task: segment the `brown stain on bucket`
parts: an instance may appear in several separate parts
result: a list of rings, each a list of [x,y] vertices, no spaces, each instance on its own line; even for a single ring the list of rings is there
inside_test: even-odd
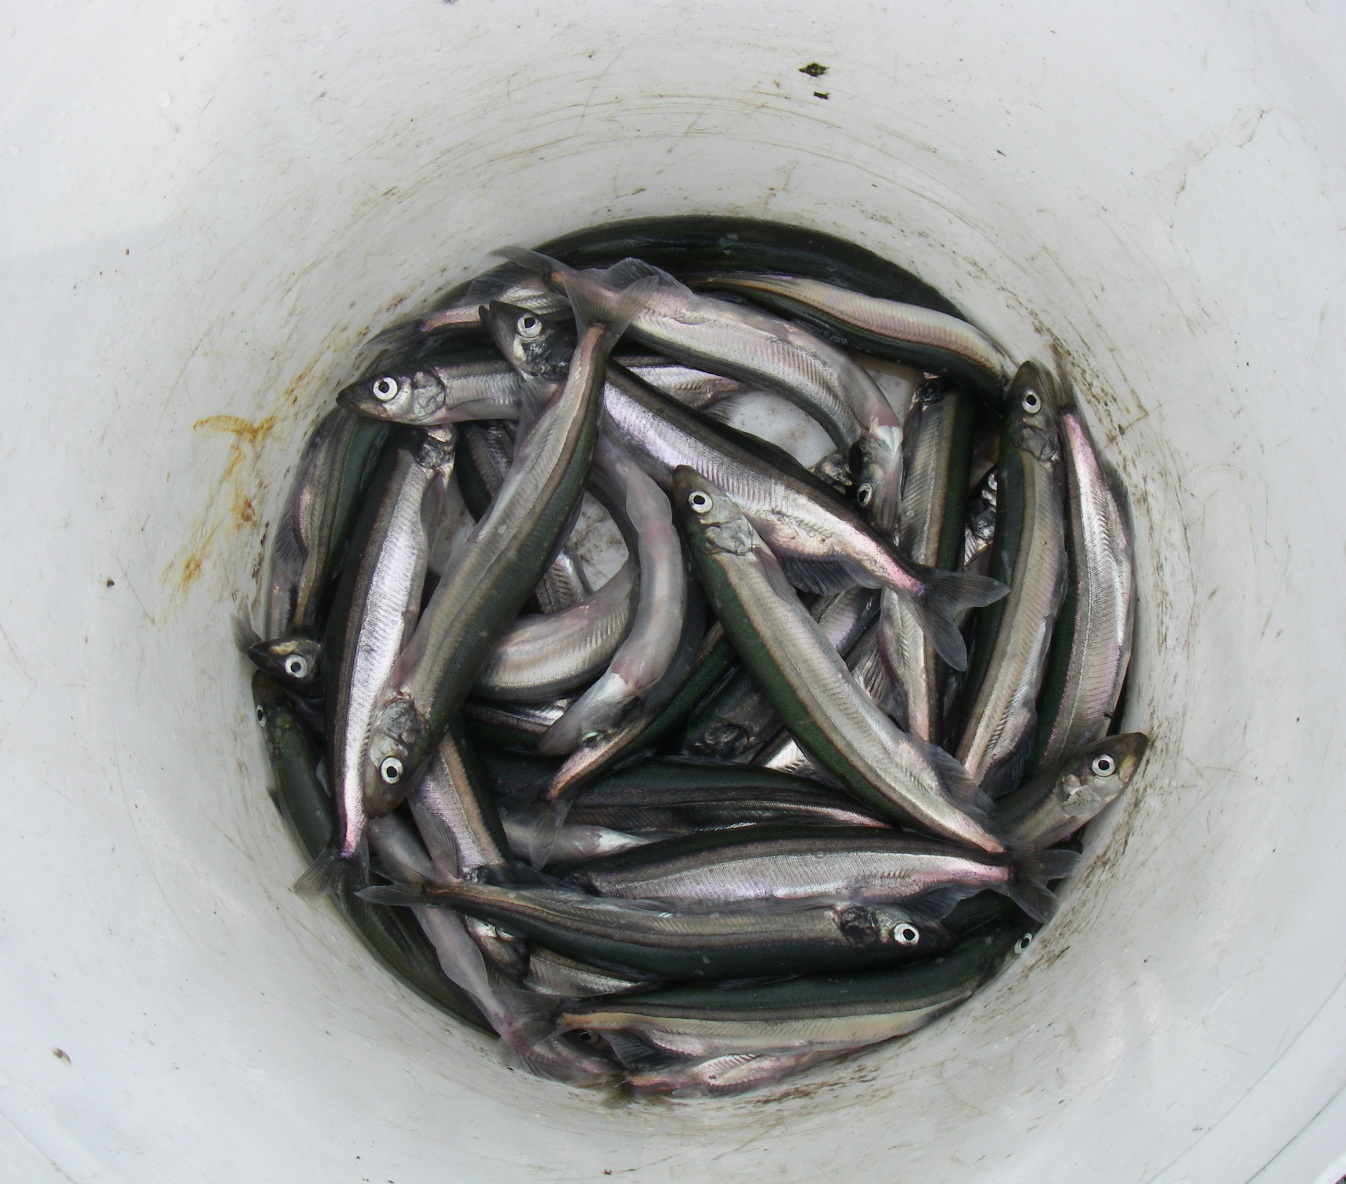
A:
[[[277,416],[271,415],[255,422],[234,415],[222,414],[198,419],[192,426],[192,431],[225,436],[229,442],[229,455],[218,483],[218,494],[189,534],[190,544],[186,554],[170,563],[164,575],[176,595],[184,597],[202,574],[204,562],[222,531],[232,533],[255,524],[258,518],[256,507],[249,493],[253,476],[252,469],[263,445],[277,426]],[[291,396],[304,379],[302,375],[285,393]]]

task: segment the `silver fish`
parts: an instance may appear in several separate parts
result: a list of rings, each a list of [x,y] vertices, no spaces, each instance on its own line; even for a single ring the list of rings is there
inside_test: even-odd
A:
[[[686,277],[690,286],[742,293],[781,312],[798,316],[830,333],[843,332],[848,346],[899,360],[924,371],[949,371],[997,395],[1011,379],[1014,367],[1003,350],[986,334],[964,320],[923,307],[867,295],[812,278],[774,273],[712,272]]]
[[[1039,710],[1044,736],[1040,736],[1036,767],[1048,767],[1103,736],[1110,726],[1129,663],[1134,623],[1134,578],[1131,533],[1125,506],[1077,410],[1071,405],[1060,412],[1068,511],[1068,588],[1051,649]]]
[[[1020,850],[1040,850],[1056,844],[1075,833],[1121,794],[1132,781],[1149,741],[1143,733],[1118,734],[1087,746],[995,802],[991,817],[998,833]]]
[[[392,455],[367,543],[349,580],[349,604],[340,652],[330,678],[328,758],[338,808],[340,833],[330,854],[319,858],[295,885],[296,891],[309,895],[328,890],[342,867],[360,856],[370,800],[379,796],[367,778],[371,721],[387,686],[420,603],[426,566],[427,520],[434,515],[430,505],[444,490],[453,471],[455,434],[452,428],[435,428],[420,439],[402,442]],[[399,776],[384,779],[389,785],[401,780]]]
[[[373,716],[363,779],[391,784],[411,774],[425,761],[485,665],[492,641],[514,617],[547,564],[578,502],[597,430],[605,358],[645,294],[637,284],[626,310],[592,319],[581,299],[575,302],[581,333],[566,379],[548,396],[519,446],[504,485],[473,532],[462,562],[437,586]]]
[[[701,475],[682,468],[675,477],[674,498],[700,578],[739,655],[799,743],[858,800],[888,817],[994,853],[1004,849],[979,821],[978,790],[961,765],[947,753],[900,730],[874,704],[792,592],[776,560],[730,497]]]
[[[965,643],[950,618],[964,607],[991,603],[1005,594],[1004,586],[984,578],[931,570],[907,563],[856,513],[782,451],[717,429],[614,365],[609,366],[604,396],[605,427],[665,490],[671,490],[674,469],[685,466],[695,469],[728,491],[779,558],[789,578],[797,587],[820,592],[840,592],[854,585],[892,589],[908,600],[942,656],[956,670],[966,665]],[[541,322],[529,323],[526,339],[518,330],[528,315],[509,309],[516,328],[507,336],[504,310],[496,340],[513,365],[531,376],[550,378],[567,351],[568,335]]]
[[[659,287],[631,322],[632,335],[674,358],[711,371],[720,372],[782,395],[815,416],[840,448],[851,450],[857,500],[881,531],[896,527],[900,501],[902,454],[902,422],[869,374],[845,353],[798,326],[746,307],[695,293],[668,274],[637,259],[628,259],[602,272],[579,272],[537,253],[510,248],[499,253],[539,274],[553,288],[582,286],[596,302],[614,299],[617,291],[646,276],[658,279]]]
[[[489,659],[473,688],[473,694],[486,699],[511,702],[538,702],[574,692],[592,682],[605,669],[629,630],[636,608],[639,580],[636,561],[630,559],[591,596],[566,609],[551,613],[521,615],[493,645]]]
[[[631,626],[600,678],[585,691],[539,742],[539,751],[549,754],[571,753],[582,743],[600,739],[614,731],[632,708],[643,699],[668,669],[681,638],[689,589],[686,561],[667,496],[619,445],[600,437],[594,448],[595,475],[605,487],[619,523],[627,524],[627,545],[638,557],[639,599]]]
[[[652,1049],[700,1060],[727,1053],[771,1053],[853,1049],[910,1033],[962,1002],[996,971],[1014,947],[1027,944],[1021,931],[1004,928],[967,938],[945,956],[916,966],[839,975],[806,976],[786,982],[724,990],[709,986],[685,986],[570,1005],[561,1010],[560,1026],[603,1036],[633,1036]]]
[[[992,556],[992,571],[1011,585],[1008,598],[978,618],[976,647],[963,704],[963,723],[955,754],[986,792],[994,797],[1014,787],[1027,758],[1036,717],[1035,708],[1053,624],[1061,602],[1065,575],[1064,524],[1056,385],[1046,370],[1025,362],[1012,384],[1001,453],[998,489],[997,535]]]
[[[1071,874],[1079,857],[1070,851],[1047,851],[1023,856],[995,855],[907,833],[866,828],[819,828],[765,825],[710,832],[664,841],[597,859],[567,873],[567,880],[605,896],[699,902],[702,907],[751,902],[820,900],[869,904],[903,904],[914,916],[941,917],[959,900],[985,890],[1003,893],[1039,921],[1050,916],[1056,902],[1045,884]]]

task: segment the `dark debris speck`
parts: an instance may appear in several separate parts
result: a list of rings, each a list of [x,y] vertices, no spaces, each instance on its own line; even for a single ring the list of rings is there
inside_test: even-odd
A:
[[[799,72],[809,77],[814,78],[820,77],[828,72],[828,67],[816,62],[812,62],[801,68]]]
[[[813,94],[815,98],[826,100],[830,99],[830,93],[814,91]]]

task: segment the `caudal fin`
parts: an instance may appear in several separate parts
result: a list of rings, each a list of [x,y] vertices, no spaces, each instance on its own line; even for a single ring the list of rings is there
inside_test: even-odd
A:
[[[661,285],[657,276],[644,276],[622,287],[614,295],[613,288],[585,273],[570,272],[563,277],[564,287],[573,309],[578,330],[581,334],[590,324],[601,323],[606,326],[602,346],[605,352],[611,349],[637,316],[646,308]]]
[[[1040,922],[1048,920],[1056,908],[1057,899],[1047,886],[1050,882],[1067,877],[1075,871],[1080,858],[1079,853],[1062,850],[1048,850],[1022,856],[1017,861],[1013,878],[1003,889],[1004,893],[1031,917]]]
[[[519,265],[529,273],[540,277],[552,286],[560,286],[565,275],[573,274],[573,270],[557,260],[535,251],[513,246],[507,246],[496,250],[492,253]]]
[[[329,847],[318,855],[303,874],[292,884],[292,891],[303,897],[312,898],[327,894],[334,890],[349,870],[348,862],[343,860],[335,847]]]
[[[938,654],[953,670],[962,671],[967,668],[967,651],[962,635],[954,622],[960,612],[969,608],[980,607],[996,602],[1007,594],[1009,588],[999,581],[984,576],[931,570],[927,576],[927,591],[912,605],[913,611]]]

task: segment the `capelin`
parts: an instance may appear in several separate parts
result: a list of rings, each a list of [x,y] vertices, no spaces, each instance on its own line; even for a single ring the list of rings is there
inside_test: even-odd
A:
[[[576,335],[572,327],[561,323],[550,323],[526,309],[500,302],[493,302],[482,309],[482,318],[495,344],[510,364],[524,374],[553,381],[561,381],[567,374],[575,351]]]
[[[338,403],[359,414],[370,418],[422,426],[438,422],[438,414],[444,406],[444,388],[437,376],[428,369],[413,369],[395,373],[389,373],[351,384],[341,390],[337,396]]]
[[[684,521],[695,521],[697,529],[691,533],[693,546],[700,546],[709,553],[722,553],[745,555],[761,545],[759,538],[736,503],[718,487],[691,468],[683,466],[674,470],[672,495],[675,507],[680,514],[683,506],[690,511],[690,516],[682,515]]]
[[[857,441],[852,450],[851,465],[854,477],[853,495],[857,504],[877,531],[889,536],[896,530],[900,517],[903,467],[902,434],[900,427],[876,425]]]
[[[366,810],[372,815],[381,815],[393,809],[404,799],[412,784],[412,776],[417,770],[417,749],[426,734],[426,727],[409,697],[395,693],[374,714],[370,731],[369,758],[362,774],[362,790]]]
[[[1142,733],[1129,733],[1109,737],[1085,749],[1072,763],[1071,769],[1056,782],[1055,793],[1063,813],[1073,817],[1091,818],[1119,796],[1131,781],[1148,746],[1148,737]]]
[[[254,643],[247,647],[246,652],[257,668],[282,686],[298,694],[310,697],[316,694],[322,686],[322,643],[302,635]]]

